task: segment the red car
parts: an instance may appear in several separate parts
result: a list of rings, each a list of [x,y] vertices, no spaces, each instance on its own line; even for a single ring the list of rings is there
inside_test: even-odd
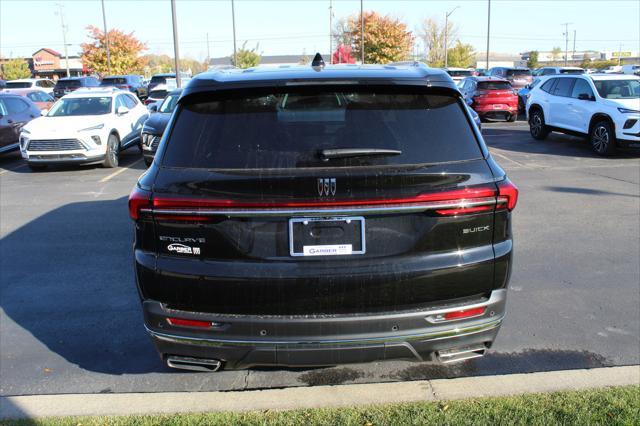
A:
[[[50,109],[53,104],[55,100],[52,96],[41,90],[35,89],[5,89],[4,92],[14,94],[28,98],[41,110]]]
[[[517,121],[518,109],[518,94],[509,81],[503,79],[492,77],[469,77],[460,82],[459,88],[468,105],[477,113],[482,120],[506,120],[512,122]]]

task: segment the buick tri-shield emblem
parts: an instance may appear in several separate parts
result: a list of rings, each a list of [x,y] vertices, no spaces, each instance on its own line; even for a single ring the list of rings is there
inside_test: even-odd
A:
[[[334,196],[336,192],[337,187],[336,178],[317,178],[317,184],[318,194],[321,196],[330,196],[328,195]]]

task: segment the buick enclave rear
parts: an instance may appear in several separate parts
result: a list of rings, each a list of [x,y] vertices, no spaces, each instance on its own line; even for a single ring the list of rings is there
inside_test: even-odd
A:
[[[481,356],[492,345],[503,319],[512,257],[511,213],[519,192],[492,159],[454,83],[446,73],[421,66],[363,66],[291,67],[200,74],[187,85],[160,143],[154,163],[134,187],[129,200],[130,215],[135,221],[134,257],[145,326],[162,358],[172,367],[205,371],[256,366],[319,366],[397,358],[449,362]]]

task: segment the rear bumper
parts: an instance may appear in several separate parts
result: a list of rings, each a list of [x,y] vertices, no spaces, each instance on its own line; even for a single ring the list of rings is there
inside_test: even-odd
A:
[[[439,352],[480,345],[486,348],[490,347],[495,338],[505,313],[506,289],[492,291],[490,298],[465,305],[434,306],[421,310],[361,315],[299,316],[238,316],[168,310],[162,303],[147,300],[143,304],[145,326],[162,358],[172,355],[222,360],[227,368],[246,368],[254,366],[318,366],[401,358],[421,361],[436,360]],[[484,313],[476,317],[446,322],[437,321],[438,316],[447,312],[469,309],[476,307],[486,307]],[[205,330],[171,325],[166,321],[170,317],[215,322],[217,327]]]

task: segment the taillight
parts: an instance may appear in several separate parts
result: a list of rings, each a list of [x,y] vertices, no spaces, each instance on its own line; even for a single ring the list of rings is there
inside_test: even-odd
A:
[[[497,183],[498,189],[498,195],[497,206],[502,207],[506,206],[507,210],[512,211],[515,207],[517,203],[519,191],[517,187],[508,179],[506,179]]]
[[[178,326],[192,327],[203,328],[211,328],[213,324],[209,321],[195,320],[177,318],[170,317],[172,318],[167,318],[167,322],[171,325]]]
[[[151,193],[140,188],[136,185],[131,192],[129,196],[128,205],[130,218],[137,221],[140,217],[140,210],[143,208],[151,208],[151,204],[150,200],[151,196]]]
[[[445,321],[461,319],[465,318],[469,318],[483,315],[486,311],[486,307],[479,307],[477,308],[467,309],[458,311],[448,312],[443,315],[443,320]]]
[[[410,197],[401,198],[312,201],[259,202],[222,199],[175,198],[155,197],[152,202],[155,218],[161,220],[175,220],[188,221],[207,220],[207,211],[213,209],[224,211],[226,209],[247,209],[308,208],[353,207],[415,205],[419,206],[443,216],[454,216],[489,211],[493,211],[496,205],[496,191],[494,187],[482,186],[422,194]]]

